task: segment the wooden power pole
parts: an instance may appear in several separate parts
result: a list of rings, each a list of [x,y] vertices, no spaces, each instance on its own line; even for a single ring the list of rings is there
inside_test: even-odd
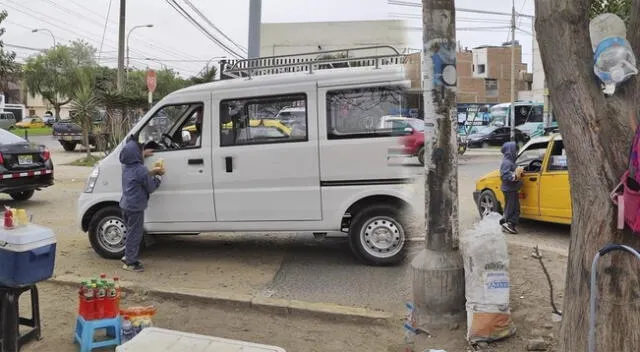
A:
[[[413,297],[417,312],[416,319],[419,327],[442,327],[465,320],[465,283],[463,261],[458,248],[457,142],[456,75],[455,0],[423,0],[423,48],[422,79],[423,83],[426,149],[425,172],[425,200],[426,234],[425,248],[411,263],[413,275]]]

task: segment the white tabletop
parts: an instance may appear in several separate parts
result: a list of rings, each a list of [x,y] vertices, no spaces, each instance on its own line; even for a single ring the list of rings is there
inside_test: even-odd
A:
[[[194,334],[176,331],[153,327],[149,327],[142,330],[135,338],[116,348],[116,352],[181,352],[185,351],[194,352],[287,352],[279,347],[255,344],[241,341]]]

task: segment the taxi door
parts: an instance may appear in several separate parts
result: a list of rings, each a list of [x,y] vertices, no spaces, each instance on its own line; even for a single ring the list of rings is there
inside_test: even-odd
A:
[[[536,217],[540,216],[540,187],[542,167],[544,163],[544,157],[547,153],[549,142],[541,142],[529,145],[526,149],[521,151],[516,161],[516,165],[525,169],[521,177],[523,183],[519,195],[520,201],[521,215],[527,217]],[[532,161],[537,161],[537,164],[532,168]]]
[[[570,221],[572,216],[571,200],[568,169],[565,149],[563,145],[563,140],[553,140],[552,148],[547,161],[544,166],[540,184],[540,212],[542,217],[561,219]]]

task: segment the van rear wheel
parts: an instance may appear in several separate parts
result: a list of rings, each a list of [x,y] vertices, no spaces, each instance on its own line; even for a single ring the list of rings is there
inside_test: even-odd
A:
[[[102,257],[108,259],[119,259],[123,257],[125,248],[127,230],[120,208],[115,206],[108,206],[97,211],[93,216],[89,224],[89,229],[88,233],[90,242],[93,249],[97,253]]]
[[[384,265],[394,265],[404,261],[406,254],[406,226],[403,224],[402,217],[399,210],[392,206],[384,204],[378,204],[366,208],[356,214],[351,224],[349,232],[349,238],[350,248],[357,258],[369,265],[381,266]]]

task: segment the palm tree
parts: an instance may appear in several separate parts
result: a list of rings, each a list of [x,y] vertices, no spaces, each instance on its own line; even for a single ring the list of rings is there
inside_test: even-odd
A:
[[[89,134],[93,127],[93,118],[98,111],[98,103],[94,91],[93,75],[90,68],[79,68],[77,72],[79,85],[78,85],[74,95],[74,98],[71,104],[71,108],[75,116],[74,117],[83,130],[83,144],[85,145],[87,153],[86,158],[88,160],[92,158],[91,151],[89,145]]]

